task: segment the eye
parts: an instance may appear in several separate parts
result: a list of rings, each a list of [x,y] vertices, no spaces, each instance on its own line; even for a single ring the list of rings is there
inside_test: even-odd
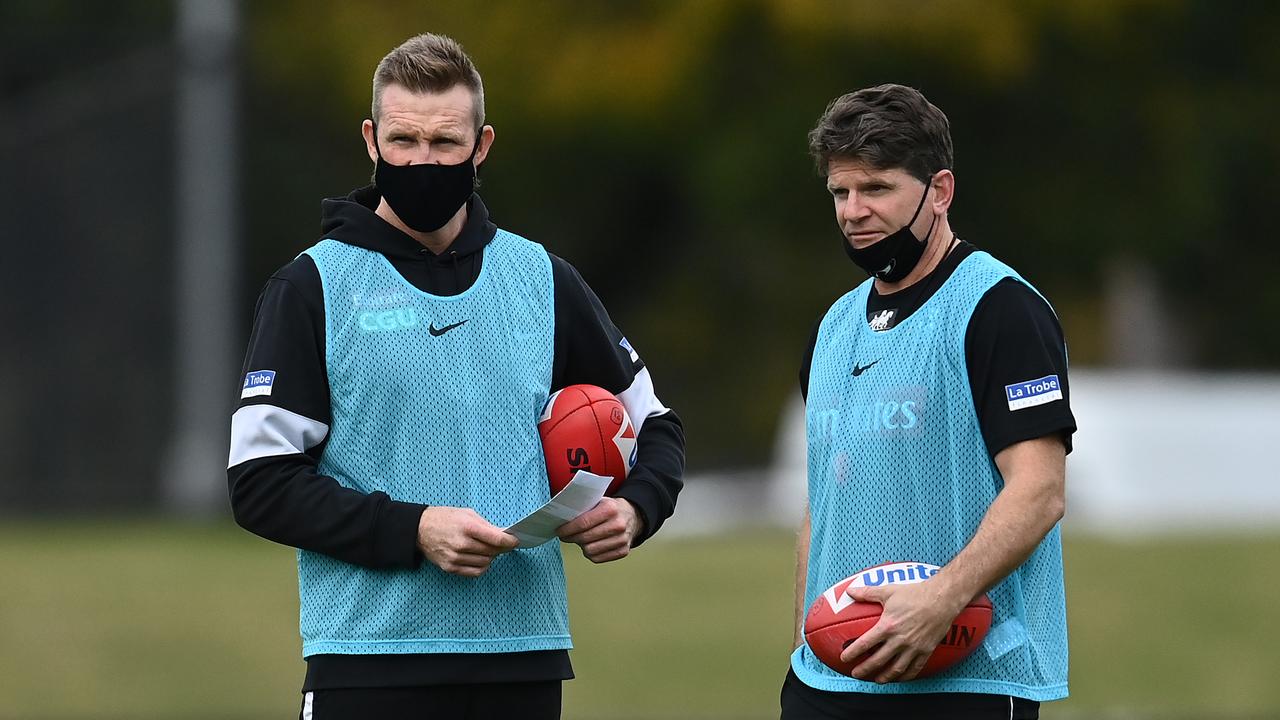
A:
[[[394,135],[390,138],[391,142],[399,144],[411,143],[414,141],[412,137],[406,135],[398,134]]]

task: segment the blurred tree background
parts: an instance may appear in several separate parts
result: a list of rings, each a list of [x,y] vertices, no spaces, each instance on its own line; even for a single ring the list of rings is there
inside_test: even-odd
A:
[[[1136,263],[1151,270],[1185,346],[1167,364],[1245,368],[1280,366],[1280,339],[1266,328],[1280,312],[1280,249],[1266,238],[1263,207],[1276,186],[1267,169],[1280,161],[1280,137],[1267,120],[1280,112],[1280,7],[1274,3],[1125,0],[1102,2],[820,2],[816,0],[702,0],[698,2],[380,3],[372,6],[299,0],[248,6],[247,94],[250,277],[261,278],[315,238],[318,196],[343,193],[370,172],[357,131],[368,110],[371,69],[386,51],[416,31],[442,32],[462,41],[485,77],[488,119],[497,129],[497,145],[482,173],[484,195],[499,224],[538,240],[579,267],[652,368],[661,396],[687,419],[692,467],[750,466],[767,461],[780,405],[795,390],[799,356],[813,324],[833,300],[863,278],[841,252],[829,200],[806,152],[806,134],[832,97],[889,80],[921,88],[952,120],[959,188],[952,223],[962,236],[1006,260],[1047,293],[1063,318],[1075,364],[1108,364],[1106,282],[1116,265]]]
[[[1280,3],[1200,0],[933,0],[908,4],[853,0],[699,0],[695,2],[469,2],[273,0],[242,3],[238,55],[241,100],[240,339],[247,335],[255,294],[272,271],[319,238],[319,201],[366,183],[371,171],[358,130],[369,111],[371,71],[385,53],[412,34],[432,30],[462,41],[485,79],[488,120],[498,132],[481,191],[499,225],[538,241],[578,266],[652,369],[660,396],[686,419],[691,470],[758,467],[768,461],[781,407],[795,391],[799,357],[813,324],[832,301],[863,278],[840,251],[830,201],[806,151],[806,134],[832,97],[889,80],[918,87],[950,116],[959,189],[951,220],[959,235],[1012,264],[1050,298],[1064,322],[1074,364],[1253,370],[1280,368],[1280,286],[1280,254],[1265,225],[1280,145],[1272,124],[1280,107]],[[11,0],[0,9],[0,123],[6,158],[3,183],[6,258],[0,307],[8,329],[0,356],[1,429],[9,438],[0,470],[45,486],[112,467],[137,481],[79,494],[136,506],[159,471],[149,454],[166,427],[171,335],[166,303],[171,235],[172,6],[140,0],[107,4]],[[98,87],[104,102],[69,114],[49,98],[52,87]],[[44,506],[31,490],[6,481],[5,503]],[[44,458],[51,438],[76,453],[56,463]],[[146,72],[107,72],[141,56]],[[135,93],[129,104],[100,88],[118,86]]]

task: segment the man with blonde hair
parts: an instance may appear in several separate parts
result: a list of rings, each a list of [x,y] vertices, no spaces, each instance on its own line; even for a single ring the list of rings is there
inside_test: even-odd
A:
[[[375,184],[323,202],[323,239],[273,275],[260,296],[244,368],[246,381],[232,423],[229,483],[236,520],[255,534],[297,548],[303,654],[308,662],[301,716],[305,718],[557,718],[560,713],[561,682],[572,677],[564,579],[558,542],[520,549],[505,528],[548,500],[549,488],[536,419],[552,390],[578,383],[598,385],[620,397],[638,433],[634,467],[616,494],[558,530],[594,563],[616,561],[653,534],[673,511],[683,472],[684,444],[680,420],[656,397],[648,369],[576,270],[541,246],[494,225],[476,191],[476,172],[493,148],[495,130],[485,122],[482,78],[461,46],[450,38],[428,34],[412,38],[383,58],[374,74],[372,113],[361,129]]]

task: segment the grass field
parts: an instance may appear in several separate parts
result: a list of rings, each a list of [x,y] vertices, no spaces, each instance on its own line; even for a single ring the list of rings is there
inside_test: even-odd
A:
[[[185,525],[156,522],[8,522],[0,526],[0,719],[100,718],[295,718],[301,673],[293,554],[228,525]],[[1066,548],[1072,652],[1071,699],[1044,707],[1045,718],[1280,718],[1280,535],[1248,538],[1202,538],[1122,543],[1070,537]],[[786,667],[791,609],[792,546],[786,532],[758,532],[710,538],[655,541],[621,563],[597,567],[566,551],[578,679],[565,686],[566,719],[776,718],[777,690]]]

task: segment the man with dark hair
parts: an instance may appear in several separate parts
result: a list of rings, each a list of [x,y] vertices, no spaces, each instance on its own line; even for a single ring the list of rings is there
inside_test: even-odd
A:
[[[1065,458],[1076,425],[1068,404],[1066,349],[1060,324],[1046,300],[1015,271],[956,236],[947,219],[956,184],[948,119],[915,89],[883,84],[833,100],[810,135],[810,149],[832,195],[844,252],[871,277],[835,302],[815,329],[803,358],[800,381],[806,401],[809,482],[807,510],[798,539],[795,651],[781,697],[782,718],[1035,718],[1040,703],[1067,695],[1067,641],[1059,523],[1064,511]],[[815,656],[801,635],[803,612],[832,584],[864,568],[895,561],[925,562],[943,568],[924,582],[850,589],[852,600],[883,604],[880,622],[844,649],[843,662],[865,656],[848,677],[831,670]],[[992,629],[975,654],[937,675],[917,680],[917,675],[962,608],[985,591],[994,604]]]
[[[657,399],[648,369],[575,268],[535,243],[495,226],[476,191],[476,173],[494,145],[494,128],[485,123],[481,75],[458,43],[447,37],[421,34],[384,57],[374,74],[372,116],[361,125],[375,184],[323,202],[323,239],[271,276],[259,299],[244,367],[245,382],[232,423],[228,476],[235,520],[257,535],[297,548],[303,654],[307,662],[302,718],[558,718],[562,681],[572,677],[563,568],[558,542],[520,549],[505,528],[546,502],[550,491],[536,421],[552,390],[578,383],[600,386],[620,397],[637,430],[636,464],[617,492],[557,531],[595,563],[617,560],[656,532],[673,511],[685,464],[680,419]]]

